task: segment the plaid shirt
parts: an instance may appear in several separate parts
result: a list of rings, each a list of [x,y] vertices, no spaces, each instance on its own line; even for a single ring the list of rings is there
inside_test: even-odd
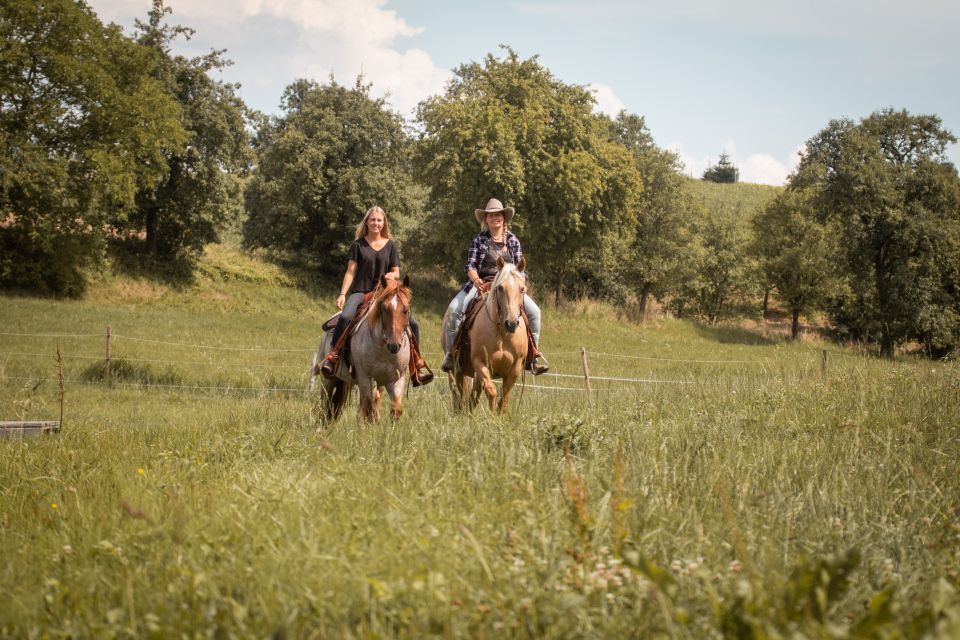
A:
[[[488,245],[488,241],[491,237],[489,230],[485,230],[474,236],[468,252],[465,272],[475,269],[479,274],[479,268],[486,256]],[[515,265],[519,263],[523,255],[519,239],[512,232],[506,231],[506,245]],[[473,283],[469,281],[462,288],[463,291],[468,291],[473,287]],[[526,272],[521,272],[522,276],[526,277]]]

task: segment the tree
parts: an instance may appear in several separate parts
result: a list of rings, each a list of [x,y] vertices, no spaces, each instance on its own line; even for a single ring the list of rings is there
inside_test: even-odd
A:
[[[638,295],[641,317],[646,321],[649,298],[653,295],[661,299],[674,293],[675,282],[670,277],[676,270],[676,263],[689,260],[692,247],[688,241],[692,210],[692,204],[685,188],[686,177],[682,175],[680,159],[675,153],[657,148],[641,116],[621,112],[610,124],[614,139],[630,150],[643,186],[639,201],[639,215],[630,233],[622,234],[624,246],[615,259],[623,268],[626,280],[632,284]]]
[[[960,345],[960,282],[957,278],[960,261],[960,180],[955,167],[946,159],[945,148],[957,138],[942,127],[939,117],[885,109],[857,122],[836,119],[810,141],[790,188],[811,189],[819,219],[836,224],[842,253],[842,271],[849,294],[837,300],[833,312],[851,332],[879,340],[881,355],[892,358],[896,345],[907,340],[920,340],[934,354]]]
[[[791,339],[795,339],[799,331],[799,318],[801,313],[808,313],[818,308],[830,295],[835,293],[838,285],[835,274],[838,251],[835,231],[815,218],[810,194],[800,190],[786,190],[753,220],[754,233],[753,254],[759,257],[761,269],[767,281],[775,287],[781,299],[791,314]]]
[[[739,169],[729,160],[729,156],[724,152],[720,156],[717,164],[709,167],[703,172],[702,180],[720,183],[736,183],[739,179]]]
[[[188,135],[187,145],[167,147],[165,155],[168,171],[161,181],[141,189],[137,195],[137,210],[124,221],[118,220],[116,224],[144,232],[146,252],[155,257],[182,257],[200,252],[205,244],[218,240],[220,230],[227,221],[238,219],[244,210],[241,178],[252,162],[252,150],[245,126],[246,106],[236,94],[236,86],[211,79],[209,74],[229,64],[218,50],[192,59],[171,55],[170,45],[179,36],[191,37],[193,30],[180,26],[170,26],[162,21],[171,11],[162,0],[154,0],[147,22],[137,21],[138,41],[148,51],[150,74],[180,106],[181,125]]]
[[[607,120],[592,114],[593,97],[585,89],[560,82],[534,58],[523,60],[509,47],[503,59],[488,55],[483,62],[460,66],[445,93],[421,103],[417,118],[422,130],[416,153],[419,174],[430,190],[430,216],[422,228],[431,230],[418,236],[424,252],[434,262],[461,273],[467,239],[478,230],[470,212],[494,196],[518,210],[511,227],[522,238],[530,238],[524,245],[533,273],[549,281],[559,302],[567,275],[598,260],[608,230],[630,226],[635,219],[642,186],[632,156],[622,144],[610,139]]]
[[[0,149],[0,284],[58,293],[79,294],[84,284],[81,269],[102,255],[108,220],[133,210],[136,191],[159,180],[167,170],[164,150],[184,144],[187,139],[179,121],[179,108],[144,70],[149,67],[145,50],[122,35],[116,26],[105,27],[85,4],[66,0],[37,3],[27,0],[8,0],[0,5]]]
[[[386,109],[384,101],[370,98],[370,88],[360,77],[352,90],[331,81],[326,85],[298,79],[285,90],[282,104],[283,114],[262,125],[256,139],[257,167],[247,191],[248,219],[244,227],[244,244],[251,248],[261,247],[296,263],[330,273],[343,270],[347,248],[353,240],[356,225],[368,208],[376,203],[385,209],[394,232],[403,232],[404,226],[422,210],[422,195],[409,173],[410,142],[400,117]]]

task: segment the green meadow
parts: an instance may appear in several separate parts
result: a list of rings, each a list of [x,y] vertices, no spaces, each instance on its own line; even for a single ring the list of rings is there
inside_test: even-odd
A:
[[[410,391],[402,420],[358,427],[354,403],[334,426],[317,423],[308,372],[322,321],[333,311],[333,289],[313,291],[276,267],[221,247],[210,247],[193,283],[176,285],[109,274],[96,277],[83,301],[0,297],[0,420],[60,420],[63,429],[53,436],[0,439],[0,637],[723,637],[960,637],[960,365],[903,355],[892,361],[820,339],[813,331],[791,344],[775,324],[711,326],[656,316],[643,326],[606,305],[585,301],[544,308],[543,346],[556,375],[541,376],[516,391],[510,416],[453,414],[444,381]],[[455,283],[414,275],[414,303],[430,363],[439,364],[439,319]],[[107,325],[111,333],[110,381],[103,380]],[[585,391],[581,349],[585,350],[592,391]]]

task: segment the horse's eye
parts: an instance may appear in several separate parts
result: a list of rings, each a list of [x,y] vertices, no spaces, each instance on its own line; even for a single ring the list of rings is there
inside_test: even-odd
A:
[[[504,289],[503,285],[498,285],[498,291],[503,291]]]

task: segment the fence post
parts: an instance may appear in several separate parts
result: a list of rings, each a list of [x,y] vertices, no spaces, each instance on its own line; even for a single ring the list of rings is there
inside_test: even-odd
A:
[[[109,324],[106,328],[106,348],[104,370],[104,380],[108,385],[110,381],[110,371],[111,349],[111,327]]]
[[[589,398],[591,394],[591,390],[587,360],[586,351],[584,347],[581,347],[581,357],[585,383],[585,387],[588,393]]]
[[[311,392],[313,392],[315,388],[316,371],[316,367],[318,360],[318,352],[314,351],[312,354],[312,360],[310,368],[310,373],[308,389]]]
[[[826,378],[827,372],[827,351],[823,348],[821,355],[821,366],[822,376]]]

